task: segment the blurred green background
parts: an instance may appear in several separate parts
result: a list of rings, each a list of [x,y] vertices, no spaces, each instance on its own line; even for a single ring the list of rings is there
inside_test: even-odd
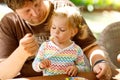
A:
[[[79,6],[83,6],[89,11],[94,11],[96,9],[106,9],[119,10],[120,6],[120,0],[69,0],[72,1],[75,5]]]

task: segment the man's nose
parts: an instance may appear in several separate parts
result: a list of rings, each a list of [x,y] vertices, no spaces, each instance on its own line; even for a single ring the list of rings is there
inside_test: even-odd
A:
[[[39,15],[38,11],[37,11],[33,9],[32,8],[31,12],[33,16],[38,16]]]

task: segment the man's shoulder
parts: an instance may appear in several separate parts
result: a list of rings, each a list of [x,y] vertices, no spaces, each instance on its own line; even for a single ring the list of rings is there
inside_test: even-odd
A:
[[[10,12],[6,14],[5,13],[4,17],[16,17],[18,15],[14,12]]]
[[[18,21],[18,17],[20,20],[20,17],[14,12],[10,12],[6,14],[5,14],[1,20],[1,22],[7,22],[5,21],[9,22],[7,21],[13,21],[13,22],[17,19]]]

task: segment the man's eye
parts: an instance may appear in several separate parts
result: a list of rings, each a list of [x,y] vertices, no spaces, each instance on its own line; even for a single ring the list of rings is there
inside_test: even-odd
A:
[[[27,9],[26,12],[30,12],[30,9]]]
[[[35,4],[34,7],[40,6],[39,5],[39,4]]]

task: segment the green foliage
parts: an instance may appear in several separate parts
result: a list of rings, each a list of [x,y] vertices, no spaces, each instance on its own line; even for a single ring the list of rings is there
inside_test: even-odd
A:
[[[83,5],[87,6],[89,4],[93,4],[93,1],[91,0],[71,0],[75,5],[80,6],[78,5]]]
[[[77,6],[83,6],[88,7],[89,5],[93,5],[95,9],[96,8],[104,8],[109,7],[116,8],[120,8],[120,0],[70,0]]]

